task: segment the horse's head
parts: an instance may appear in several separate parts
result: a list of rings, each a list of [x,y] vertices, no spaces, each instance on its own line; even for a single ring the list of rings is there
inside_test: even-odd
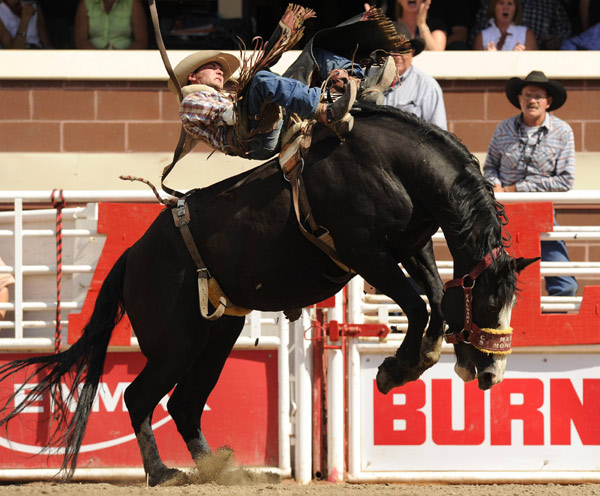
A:
[[[446,283],[442,306],[443,314],[448,326],[445,336],[447,342],[454,344],[457,361],[455,368],[456,373],[467,383],[477,377],[479,389],[485,390],[502,381],[506,367],[506,358],[511,350],[512,330],[510,326],[511,311],[516,299],[516,277],[519,272],[538,259],[511,258],[503,249],[497,249],[486,255],[467,275]]]

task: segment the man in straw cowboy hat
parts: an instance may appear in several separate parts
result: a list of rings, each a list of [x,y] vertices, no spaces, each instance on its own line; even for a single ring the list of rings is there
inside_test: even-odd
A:
[[[233,55],[219,52],[197,52],[183,59],[173,70],[182,90],[183,99],[180,103],[180,116],[185,130],[190,137],[204,141],[214,149],[252,159],[265,160],[278,153],[280,136],[283,124],[280,108],[303,119],[313,119],[334,129],[338,135],[350,132],[354,118],[348,113],[356,98],[361,78],[363,86],[361,91],[364,96],[372,95],[375,102],[383,89],[392,82],[391,64],[385,64],[385,76],[379,72],[365,79],[361,67],[347,57],[311,46],[310,54],[305,52],[300,64],[294,64],[286,73],[287,78],[271,72],[268,68],[271,63],[263,63],[260,70],[246,75],[243,102],[239,99],[240,93],[224,91],[226,84],[240,66],[240,60]],[[297,41],[302,21],[315,15],[312,11],[290,4],[278,27],[288,33],[288,38]],[[328,74],[333,74],[334,89],[342,94],[332,102],[326,102],[321,88],[309,85],[316,80],[328,80]],[[391,46],[395,43],[401,46],[406,40],[400,40],[397,34],[387,32],[378,38]],[[387,21],[374,13],[363,19],[358,15],[357,21],[378,19],[374,24],[381,25]],[[279,47],[272,36],[264,48]],[[172,91],[177,92],[175,86],[171,80],[168,85]],[[359,78],[350,77],[349,72]]]
[[[199,52],[186,57],[173,71],[182,84],[183,98],[180,107],[180,115],[184,128],[188,134],[205,142],[214,148],[229,154],[236,145],[235,125],[238,115],[235,110],[235,93],[223,90],[225,85],[240,65],[240,61],[234,56],[226,53],[212,52]],[[258,116],[265,102],[272,102],[304,119],[314,119],[321,123],[334,126],[339,133],[349,132],[351,126],[348,112],[355,100],[357,89],[355,83],[350,84],[344,94],[331,104],[321,103],[321,88],[311,88],[301,82],[280,76],[269,71],[259,71],[252,80],[248,92],[248,112],[250,116]],[[264,133],[256,133],[249,145],[248,158],[260,160],[270,158],[275,152],[283,121],[278,118],[274,128]]]
[[[549,80],[542,71],[532,71],[524,78],[513,77],[507,82],[505,90],[508,100],[521,111],[518,115],[502,121],[497,127],[492,138],[484,166],[484,174],[494,187],[495,192],[566,191],[573,187],[575,174],[575,155],[573,130],[567,123],[549,112],[559,108],[565,103],[567,96],[564,86],[556,81]],[[548,294],[552,296],[573,296],[577,290],[577,283],[573,277],[547,277],[545,281]],[[563,241],[543,241],[542,246],[542,261],[569,261],[567,250]]]

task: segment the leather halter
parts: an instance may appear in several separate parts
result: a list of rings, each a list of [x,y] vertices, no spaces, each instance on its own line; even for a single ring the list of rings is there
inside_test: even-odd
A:
[[[508,354],[511,352],[512,334],[512,328],[502,329],[479,328],[473,321],[472,308],[472,290],[478,277],[491,265],[504,248],[496,248],[490,252],[465,276],[448,281],[444,286],[444,293],[448,288],[457,287],[462,287],[464,294],[464,307],[465,312],[464,327],[461,331],[444,333],[444,338],[446,342],[451,344],[464,343],[471,344],[476,348],[484,352],[494,354]]]

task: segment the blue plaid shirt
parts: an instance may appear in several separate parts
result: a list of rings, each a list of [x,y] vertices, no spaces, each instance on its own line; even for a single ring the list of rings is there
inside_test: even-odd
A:
[[[572,189],[575,176],[575,155],[573,130],[567,123],[547,112],[543,123],[531,138],[526,134],[521,114],[503,121],[497,126],[491,141],[484,166],[484,175],[492,184],[505,186],[515,184],[518,192],[543,191],[547,192],[566,191]]]

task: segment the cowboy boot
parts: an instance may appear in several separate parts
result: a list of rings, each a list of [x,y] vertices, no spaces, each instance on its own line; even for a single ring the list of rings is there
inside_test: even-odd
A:
[[[354,119],[349,112],[356,99],[357,91],[357,82],[351,79],[345,85],[345,90],[343,94],[332,103],[328,104],[324,103],[320,103],[317,110],[315,118],[318,122],[326,125],[334,130],[338,134],[345,134],[351,131],[353,125]]]
[[[377,105],[382,105],[384,102],[384,96],[383,92],[391,85],[396,75],[396,70],[395,63],[392,57],[388,56],[380,67],[376,71],[372,71],[370,75],[366,77],[363,83],[358,97],[360,101],[371,103]]]

